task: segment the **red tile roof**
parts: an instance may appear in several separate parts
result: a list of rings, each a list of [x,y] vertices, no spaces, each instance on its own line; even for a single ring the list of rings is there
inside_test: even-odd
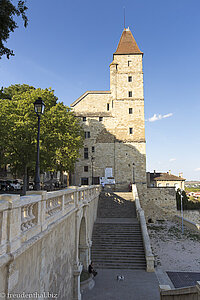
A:
[[[150,180],[153,181],[151,180],[160,181],[185,181],[185,179],[181,177],[177,176],[167,173],[150,173]]]
[[[140,50],[131,32],[128,27],[128,29],[124,29],[119,42],[116,52],[113,54],[143,54]]]

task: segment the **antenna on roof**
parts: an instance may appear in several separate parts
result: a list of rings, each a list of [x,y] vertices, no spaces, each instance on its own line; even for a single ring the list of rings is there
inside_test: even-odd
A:
[[[124,30],[125,28],[125,6],[124,8]]]

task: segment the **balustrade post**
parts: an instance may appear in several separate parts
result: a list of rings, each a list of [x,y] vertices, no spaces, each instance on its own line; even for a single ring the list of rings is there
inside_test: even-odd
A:
[[[6,216],[7,214],[7,238],[8,242],[7,247],[7,253],[12,252],[20,248],[21,244],[20,233],[21,235],[21,212],[20,199],[20,195],[15,195],[3,194],[5,195],[0,195],[0,200],[5,200],[8,204],[8,211],[3,215]]]
[[[7,230],[8,212],[8,205],[7,201],[3,200],[2,201],[0,197],[0,256],[5,254],[7,250]]]
[[[75,207],[77,208],[79,205],[79,196],[80,194],[78,190],[75,192]]]
[[[63,193],[62,197],[62,201],[61,206],[62,204],[62,211],[66,210],[65,209],[65,196],[67,196]]]
[[[45,230],[46,229],[45,225],[46,213],[46,203],[47,195],[47,191],[41,191],[43,190],[38,191],[29,191],[28,190],[27,195],[40,195],[42,200],[38,201],[38,209],[37,220],[37,224],[41,226],[41,230]]]
[[[82,271],[82,267],[83,268],[81,264],[79,263],[78,263],[74,265],[74,275],[73,292],[73,300],[81,300],[80,283],[80,275]]]

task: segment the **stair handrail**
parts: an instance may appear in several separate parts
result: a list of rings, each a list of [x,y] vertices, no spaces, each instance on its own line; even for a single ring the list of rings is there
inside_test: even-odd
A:
[[[154,256],[152,252],[149,235],[147,229],[144,211],[141,206],[139,198],[136,184],[132,184],[132,188],[133,200],[135,200],[136,210],[138,221],[139,219],[141,229],[144,247],[146,260],[146,267],[147,272],[154,272]]]

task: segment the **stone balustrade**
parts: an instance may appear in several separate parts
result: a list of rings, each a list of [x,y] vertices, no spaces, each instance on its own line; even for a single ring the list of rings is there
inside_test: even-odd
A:
[[[58,222],[65,216],[71,214],[82,206],[90,202],[100,194],[100,186],[72,187],[62,190],[52,192],[40,191],[28,192],[26,196],[4,194],[0,195],[0,257],[7,254],[15,251],[21,248],[24,242],[31,240],[48,227]]]
[[[145,217],[143,209],[141,207],[139,198],[136,184],[133,184],[132,187],[133,200],[135,201],[137,217],[140,223],[141,230],[143,239],[144,248],[145,252],[146,264],[146,271],[149,272],[154,272],[154,256],[153,256],[151,247],[150,240],[147,229]]]

